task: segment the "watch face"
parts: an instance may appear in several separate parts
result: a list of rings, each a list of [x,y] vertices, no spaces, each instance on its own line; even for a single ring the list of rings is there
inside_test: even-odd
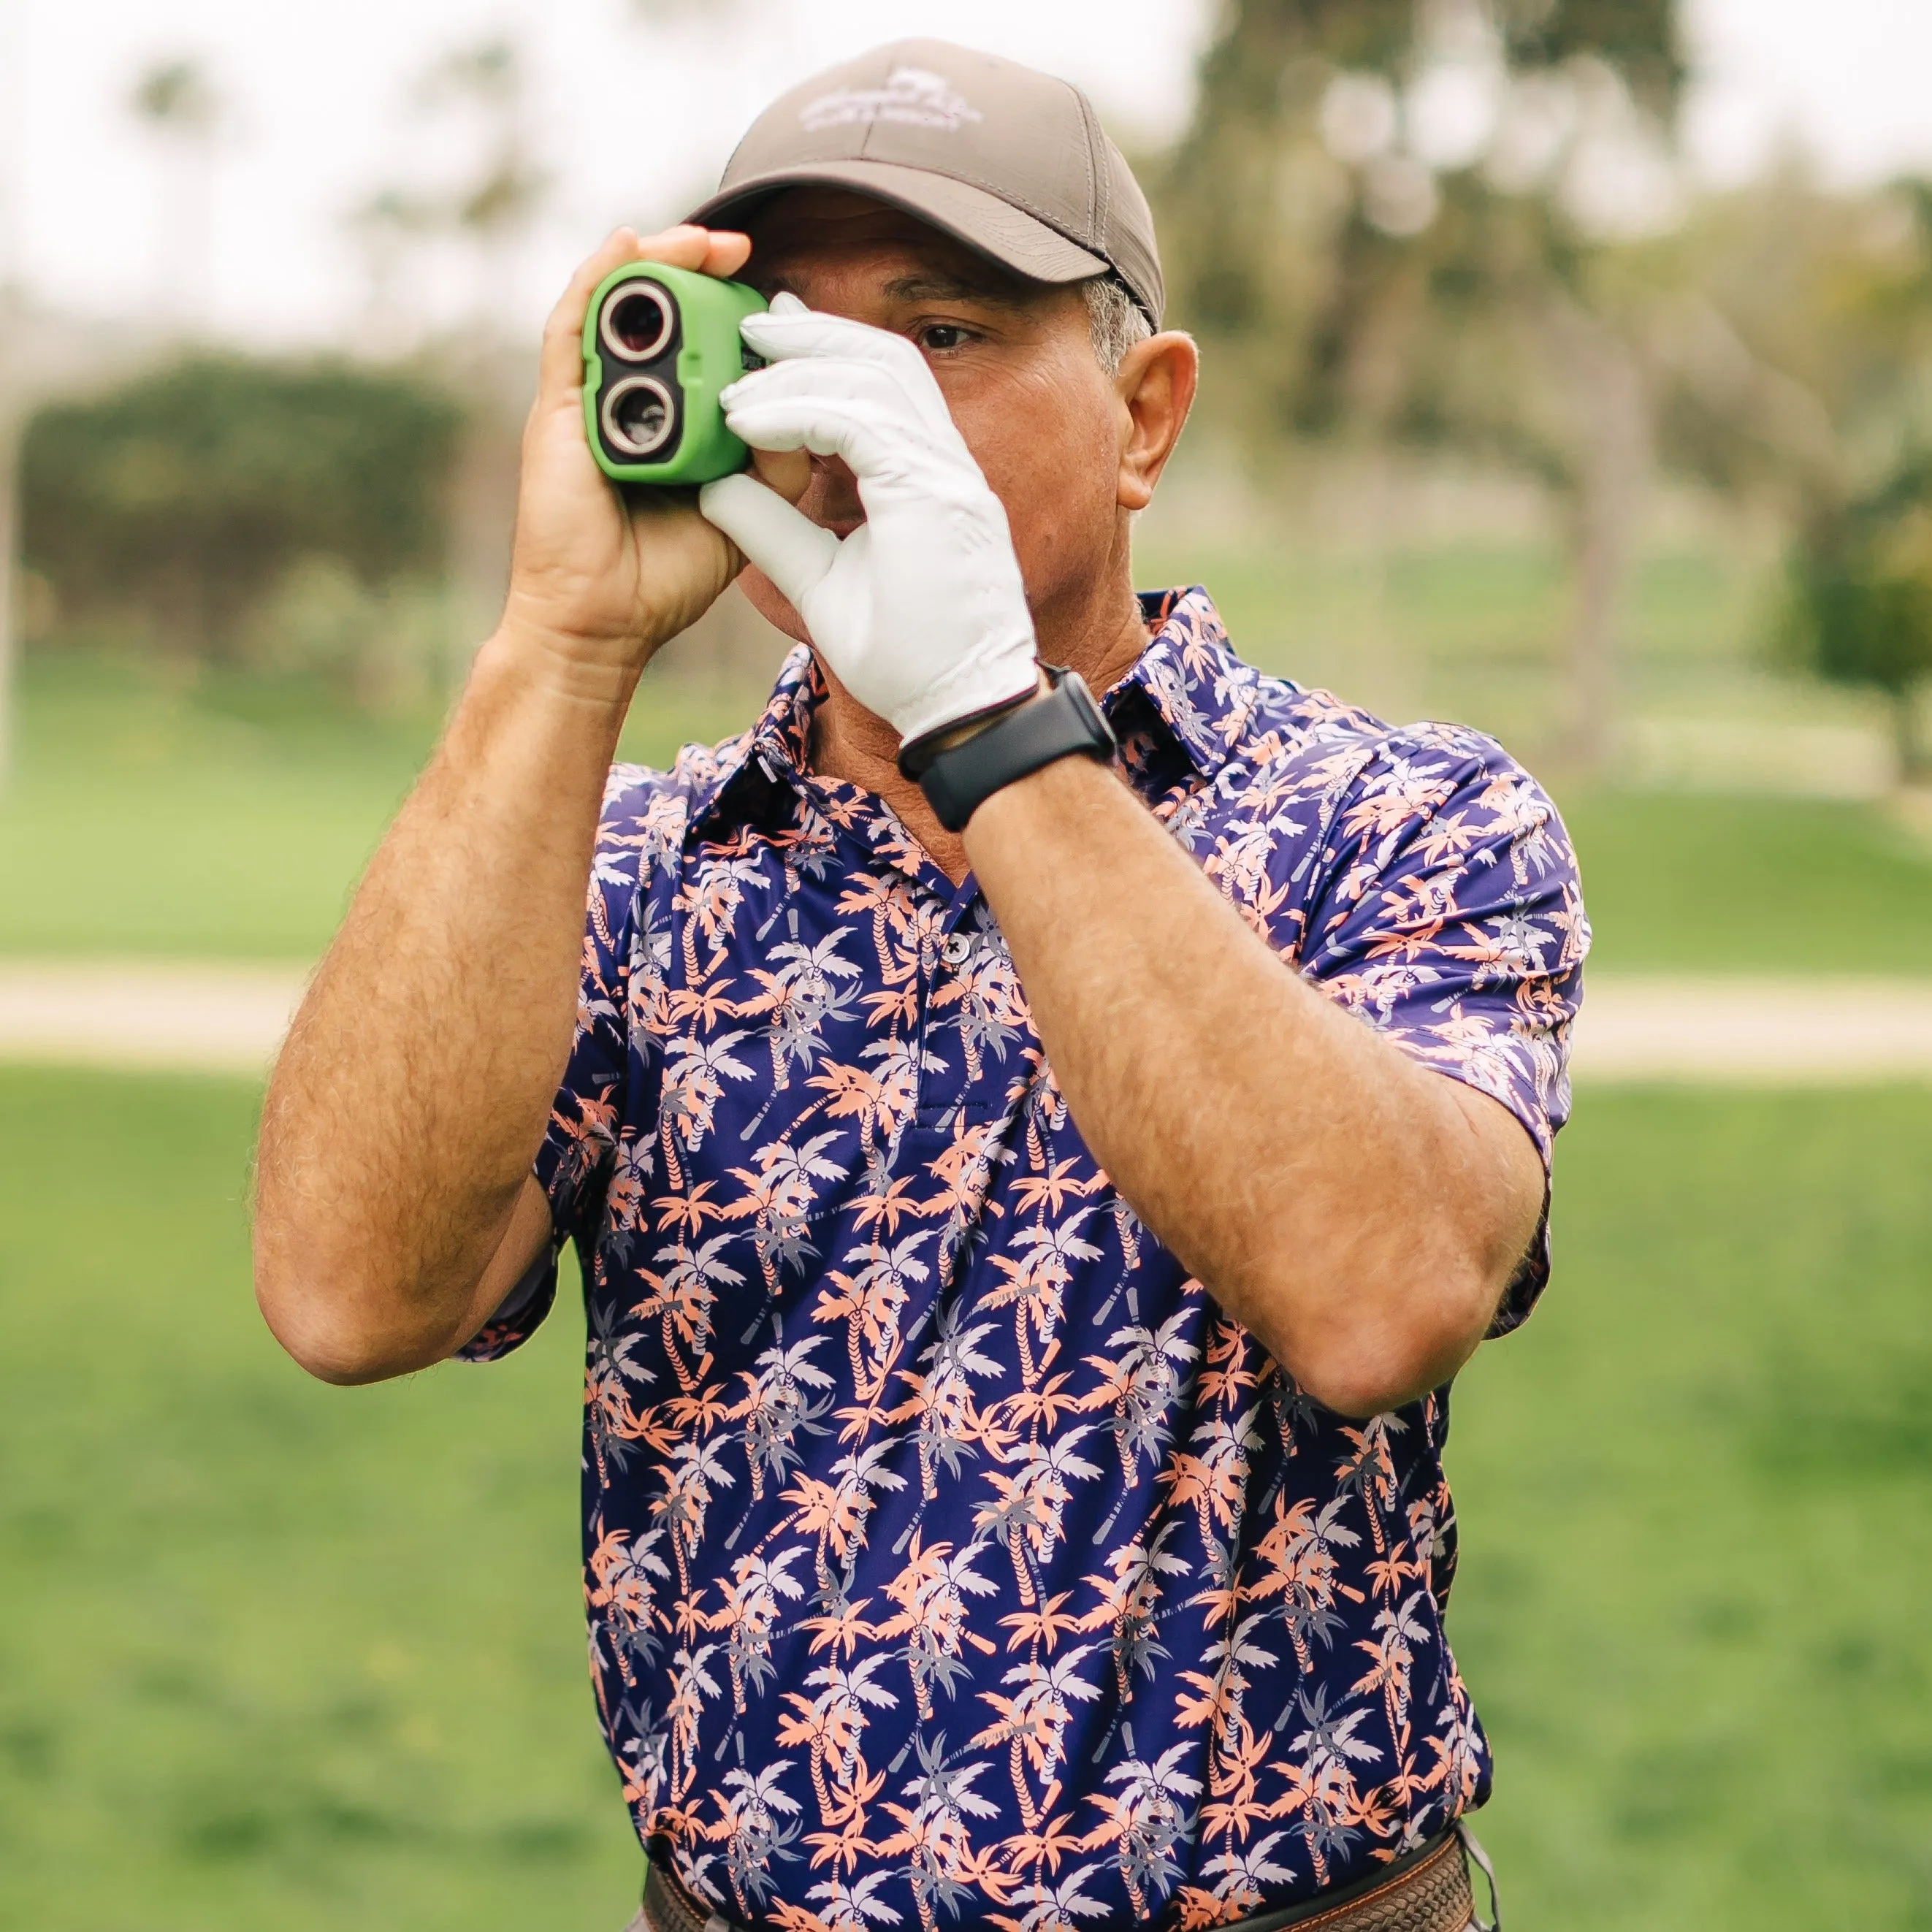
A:
[[[994,792],[1059,758],[1076,754],[1096,756],[1109,763],[1118,747],[1114,733],[1084,680],[1071,671],[1050,670],[1054,688],[1042,702],[1019,706],[982,731],[933,758],[915,775],[942,824],[951,831],[962,830],[980,803]]]

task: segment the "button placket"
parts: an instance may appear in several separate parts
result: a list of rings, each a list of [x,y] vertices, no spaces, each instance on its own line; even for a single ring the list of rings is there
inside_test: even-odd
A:
[[[931,927],[920,932],[918,949],[919,986],[916,1026],[915,1098],[912,1124],[916,1130],[926,1126],[931,1097],[928,1093],[928,1041],[939,959],[944,956],[944,942]]]
[[[936,1070],[926,1066],[928,1040],[940,971],[956,972],[971,957],[975,939],[970,928],[972,910],[980,896],[970,878],[955,892],[943,911],[938,932],[927,936],[920,948],[921,986],[919,1038],[918,1095],[914,1121],[922,1130],[950,1131],[950,1124],[963,1098],[964,1066],[946,1067],[944,1077],[950,1083],[938,1094],[928,1083]]]

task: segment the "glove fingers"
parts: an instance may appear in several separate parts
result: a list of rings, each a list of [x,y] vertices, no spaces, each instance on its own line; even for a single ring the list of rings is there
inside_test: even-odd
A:
[[[858,474],[885,479],[918,474],[925,488],[941,490],[948,479],[982,485],[982,473],[934,386],[929,412],[911,394],[898,372],[884,366],[841,358],[802,360],[752,373],[730,386],[722,394],[728,428],[751,446],[776,450],[807,446],[818,454],[841,454]],[[916,373],[930,385],[930,374],[920,362]]]
[[[700,512],[734,541],[734,544],[797,608],[830,571],[840,550],[839,540],[831,532],[813,524],[796,508],[751,476],[741,472],[706,484],[699,490]]]
[[[905,337],[847,318],[801,307],[764,310],[744,318],[740,331],[746,344],[774,364],[803,357],[831,356],[902,366],[910,359],[923,364],[923,357]]]
[[[952,428],[952,418],[929,365],[919,349],[904,337],[841,317],[800,307],[754,314],[741,325],[745,340],[773,367],[768,370],[813,364],[852,364],[875,369],[891,380],[915,413],[930,427]]]
[[[889,369],[847,360],[814,360],[769,368],[741,379],[724,393],[728,421],[738,434],[738,418],[773,407],[822,408],[830,414],[855,413],[876,424],[898,447],[903,462],[945,470],[976,467],[963,440],[937,396],[931,412],[920,406]]]
[[[797,398],[814,396],[864,400],[886,408],[904,408],[904,393],[889,370],[878,364],[841,358],[813,359],[773,366],[740,376],[722,392],[720,399],[728,410],[780,397]]]
[[[921,452],[911,447],[901,422],[864,402],[847,398],[808,396],[751,403],[729,410],[725,420],[732,433],[754,448],[776,452],[807,448],[817,455],[841,457],[862,484],[896,482],[908,478]]]
[[[926,356],[906,338],[821,314],[781,296],[769,314],[746,321],[743,338],[771,362],[726,391],[726,422],[753,447],[841,456],[856,475],[868,520],[842,544],[748,476],[728,478],[700,492],[700,506],[793,601],[824,658],[854,694],[907,736],[918,736],[1024,692],[1036,676],[1034,630],[1004,514],[958,431]]]

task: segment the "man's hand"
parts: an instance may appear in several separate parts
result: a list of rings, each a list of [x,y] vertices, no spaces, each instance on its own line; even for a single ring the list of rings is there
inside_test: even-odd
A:
[[[742,562],[730,542],[698,513],[689,491],[654,489],[620,494],[598,469],[587,443],[582,411],[582,329],[590,296],[611,271],[633,260],[650,260],[723,277],[736,273],[749,256],[746,236],[682,226],[646,238],[622,228],[580,266],[544,328],[538,394],[524,432],[516,531],[505,624],[586,668],[633,680],[659,646],[694,622],[736,576]]]
[[[854,474],[868,520],[842,542],[749,474],[716,481],[699,493],[702,510],[794,604],[817,648],[852,696],[911,741],[1016,700],[1035,689],[1038,676],[1034,628],[1004,512],[962,438],[924,356],[904,337],[807,308],[794,297],[780,295],[770,312],[746,319],[742,335],[773,366],[745,377],[724,392],[728,424],[754,450],[842,457]]]
[[[581,267],[550,319],[524,446],[512,584],[502,625],[478,653],[465,693],[430,766],[383,841],[290,1033],[268,1094],[260,1146],[255,1238],[257,1296],[268,1322],[292,1354],[318,1376],[349,1382],[404,1372],[442,1358],[476,1332],[550,1238],[550,1213],[530,1171],[572,1040],[584,932],[584,894],[607,772],[639,673],[655,649],[697,618],[742,567],[740,556],[683,492],[646,491],[629,505],[596,466],[582,421],[580,331],[590,295],[614,268],[639,258],[726,275],[747,259],[747,238],[684,227],[644,241],[622,230]]]

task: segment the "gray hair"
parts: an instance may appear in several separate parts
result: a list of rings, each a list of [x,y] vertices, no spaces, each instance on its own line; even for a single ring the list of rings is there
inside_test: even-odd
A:
[[[1124,283],[1118,276],[1109,274],[1093,277],[1082,284],[1094,352],[1104,372],[1110,377],[1117,374],[1128,351],[1154,333],[1151,322]]]

